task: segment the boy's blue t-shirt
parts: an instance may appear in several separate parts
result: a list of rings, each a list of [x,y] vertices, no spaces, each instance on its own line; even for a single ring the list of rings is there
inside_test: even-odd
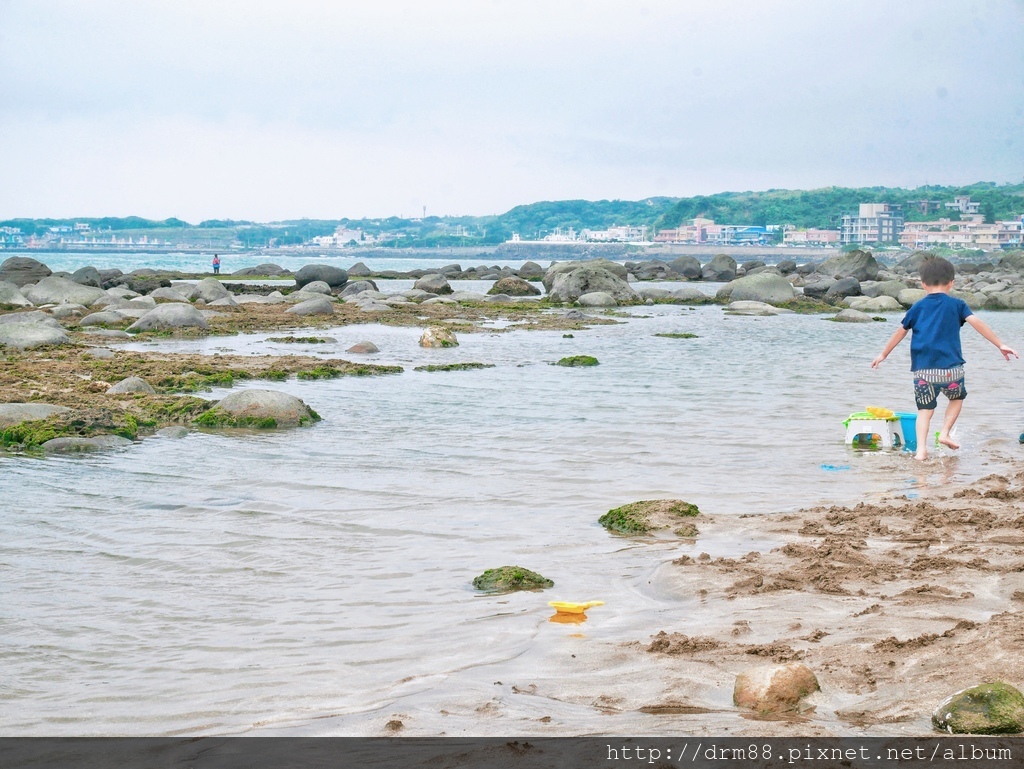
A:
[[[912,306],[903,318],[902,324],[905,329],[912,331],[911,346],[911,371],[926,369],[951,368],[964,364],[960,339],[960,328],[973,313],[964,301],[941,292],[927,295]]]

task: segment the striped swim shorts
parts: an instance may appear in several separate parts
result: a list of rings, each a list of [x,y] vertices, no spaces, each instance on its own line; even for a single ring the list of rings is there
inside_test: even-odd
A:
[[[938,394],[943,392],[950,401],[964,399],[968,395],[965,385],[965,375],[963,365],[946,369],[921,369],[913,372],[915,393],[915,399],[918,409],[927,410],[934,410],[937,405]]]

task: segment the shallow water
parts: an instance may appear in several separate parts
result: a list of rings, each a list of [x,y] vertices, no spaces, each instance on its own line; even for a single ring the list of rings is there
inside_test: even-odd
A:
[[[909,350],[905,342],[879,372],[867,367],[897,323],[833,324],[818,316],[726,317],[720,308],[632,307],[618,325],[573,332],[463,333],[455,350],[423,350],[415,344],[420,330],[372,325],[326,329],[336,345],[275,345],[263,334],[158,343],[159,350],[340,355],[352,344],[369,338],[382,349],[373,362],[402,364],[403,375],[313,382],[253,383],[296,393],[326,418],[312,429],[260,434],[195,433],[182,440],[147,439],[125,451],[99,456],[37,459],[0,455],[0,578],[4,587],[0,610],[0,719],[6,734],[374,733],[383,714],[412,711],[422,732],[523,733],[539,698],[518,697],[514,721],[447,720],[440,710],[487,700],[496,681],[567,671],[569,650],[583,658],[603,645],[643,639],[693,608],[694,597],[661,592],[654,577],[661,563],[684,552],[734,555],[774,546],[772,539],[641,544],[608,535],[595,520],[612,506],[647,497],[683,497],[714,516],[759,513],[894,492],[919,496],[1002,469],[1021,457],[1016,438],[1022,427],[1021,363],[1008,364],[969,328],[964,333],[970,395],[958,430],[962,451],[922,467],[901,453],[852,451],[843,445],[842,418],[870,403],[910,411]],[[469,581],[486,568],[515,563],[539,571],[557,584],[542,594],[477,597]],[[564,733],[602,733],[622,726],[589,704],[543,702]],[[550,625],[548,599],[605,599],[584,626]],[[983,314],[1011,345],[1024,341],[1024,314]],[[494,363],[496,368],[448,373],[413,372],[416,365],[459,361]],[[570,370],[548,364],[575,353],[596,355],[601,366]],[[640,716],[628,725],[651,734],[676,728],[666,717]],[[728,619],[729,606],[704,608],[708,623]],[[657,338],[655,332],[696,332],[697,340]]]

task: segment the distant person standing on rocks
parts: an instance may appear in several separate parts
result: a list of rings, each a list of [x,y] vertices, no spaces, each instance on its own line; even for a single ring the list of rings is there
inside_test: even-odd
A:
[[[213,258],[212,263],[213,271],[215,275],[219,273],[221,262],[219,255],[215,254]]]
[[[880,355],[873,360],[871,367],[876,369],[911,330],[911,362],[918,413],[916,423],[917,447],[916,460],[927,459],[927,438],[939,391],[946,395],[948,402],[942,427],[938,437],[938,442],[954,450],[960,447],[949,435],[960,413],[967,394],[959,329],[966,322],[987,340],[997,347],[1006,360],[1019,357],[1015,350],[1006,345],[987,324],[975,315],[962,299],[951,297],[955,272],[953,265],[944,258],[929,258],[920,265],[920,279],[926,294],[908,310],[902,321],[902,327],[893,334]]]

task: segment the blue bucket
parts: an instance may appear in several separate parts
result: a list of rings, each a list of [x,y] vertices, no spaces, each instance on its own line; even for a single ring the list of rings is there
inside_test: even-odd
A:
[[[894,415],[900,419],[901,427],[904,436],[905,448],[909,451],[917,451],[916,432],[916,425],[917,413],[902,413],[898,412]]]

